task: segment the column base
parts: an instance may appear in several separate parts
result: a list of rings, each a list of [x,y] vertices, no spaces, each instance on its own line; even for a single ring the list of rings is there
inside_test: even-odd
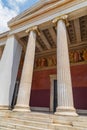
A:
[[[78,114],[77,114],[75,109],[73,108],[59,108],[59,106],[56,110],[55,114],[57,115],[61,115],[62,117],[62,115],[69,116],[78,116]]]
[[[16,107],[12,110],[15,112],[30,112],[31,111],[29,107],[30,106],[14,106]]]

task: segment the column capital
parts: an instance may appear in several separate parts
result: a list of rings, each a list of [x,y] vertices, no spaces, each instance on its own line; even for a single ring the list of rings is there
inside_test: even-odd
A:
[[[40,32],[37,26],[32,26],[34,27],[30,27],[30,28],[26,30],[26,33],[30,33],[30,31],[34,31],[35,32],[39,35],[40,35]]]
[[[52,20],[52,23],[57,24],[57,23],[59,20],[63,20],[65,22],[66,26],[69,26],[68,17],[68,15],[63,15],[58,17],[57,17]]]

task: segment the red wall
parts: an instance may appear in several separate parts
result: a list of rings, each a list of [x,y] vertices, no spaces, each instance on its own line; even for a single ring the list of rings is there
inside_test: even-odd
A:
[[[53,70],[48,70],[38,71],[34,71],[33,79],[32,86],[31,98],[30,105],[32,106],[45,107],[49,107],[50,105],[50,79],[49,75],[54,74],[56,74],[56,69],[51,69]]]
[[[50,70],[34,71],[33,80],[32,86],[31,99],[30,104],[31,106],[44,107],[49,107],[50,105],[50,79],[49,75],[56,74],[56,69],[52,69]],[[86,102],[87,96],[87,65],[77,65],[75,66],[71,66],[72,83],[73,88],[73,92],[74,100],[75,108],[82,109],[87,109],[87,100]]]
[[[83,65],[72,66],[71,68],[72,82],[73,90],[74,102],[75,108],[80,109],[87,109],[87,64]]]

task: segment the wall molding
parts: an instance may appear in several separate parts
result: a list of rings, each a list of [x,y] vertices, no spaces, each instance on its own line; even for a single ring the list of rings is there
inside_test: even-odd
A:
[[[77,113],[83,115],[87,115],[87,110],[80,109],[76,109]]]

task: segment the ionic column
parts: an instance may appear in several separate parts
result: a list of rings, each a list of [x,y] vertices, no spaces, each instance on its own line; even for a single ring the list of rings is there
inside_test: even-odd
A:
[[[68,16],[64,16],[60,18],[54,20],[54,23],[56,20],[57,26],[57,84],[58,90],[57,88],[58,101],[57,103],[58,105],[56,109],[56,114],[61,115],[77,115],[74,108],[73,101],[72,87],[71,80],[70,67],[69,58],[68,49],[67,34],[66,29],[65,20],[67,17]]]
[[[11,106],[13,96],[15,84],[18,70],[18,68],[20,60],[22,49],[21,45],[20,45],[14,35],[9,35],[6,42],[3,52],[2,57],[0,63],[0,110],[2,110],[9,109]]]
[[[36,27],[34,27],[28,30],[29,34],[29,37],[27,47],[25,58],[24,63],[22,74],[21,81],[20,83],[18,96],[17,103],[15,108],[14,111],[30,111],[30,105],[29,107],[30,98],[31,90],[32,80],[33,68],[34,64],[35,50],[36,37],[36,33],[35,31]]]

